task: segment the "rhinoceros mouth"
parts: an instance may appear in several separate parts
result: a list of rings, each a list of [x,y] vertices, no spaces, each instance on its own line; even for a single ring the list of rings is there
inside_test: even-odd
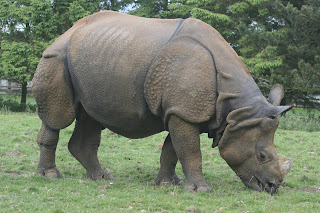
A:
[[[239,176],[242,181],[247,187],[260,192],[265,191],[271,194],[271,195],[277,192],[280,185],[279,183],[276,183],[276,181],[270,181],[264,178],[257,174],[253,174],[252,172],[248,172],[244,175]]]
[[[266,179],[259,177],[261,176],[256,175],[252,176],[256,179],[256,183],[260,189],[259,191],[266,191],[272,195],[273,194],[277,192],[279,188],[280,184],[278,184],[274,181],[264,180]],[[254,181],[253,184],[255,184]]]

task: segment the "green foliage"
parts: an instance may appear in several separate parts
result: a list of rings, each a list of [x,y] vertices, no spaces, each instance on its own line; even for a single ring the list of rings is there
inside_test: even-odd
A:
[[[266,1],[265,7],[271,12],[265,14],[265,19],[261,19],[262,15],[253,19],[249,28],[245,26],[240,26],[238,32],[243,35],[238,41],[237,49],[244,61],[248,66],[262,89],[267,94],[273,83],[279,83],[283,85],[286,91],[285,102],[301,104],[314,107],[319,107],[319,103],[314,96],[320,94],[320,87],[318,79],[320,78],[319,67],[319,48],[316,48],[320,41],[318,34],[320,31],[320,26],[318,21],[320,17],[320,7],[313,1],[306,1],[301,5],[299,9],[288,3],[278,1],[274,1],[272,5]]]
[[[230,5],[228,9],[229,9],[231,13],[236,14],[241,14],[247,11],[248,11],[249,7],[250,7],[248,3],[244,1],[242,2],[237,2],[231,5]]]
[[[169,7],[169,0],[161,0],[157,1],[149,0],[137,0],[133,6],[133,10],[130,11],[130,14],[142,17],[159,18],[170,18],[167,13],[169,10],[168,5]]]
[[[74,22],[83,17],[104,9],[128,11],[131,7],[130,13],[138,16],[160,18],[185,18],[192,17],[200,19],[211,25],[219,31],[236,51],[247,65],[262,90],[266,95],[274,83],[279,83],[283,85],[286,93],[285,100],[288,104],[293,103],[302,104],[319,108],[319,100],[315,100],[315,96],[320,94],[320,71],[320,50],[319,46],[320,40],[320,3],[316,0],[290,0],[286,1],[274,0],[189,0],[111,0],[107,1],[75,0],[20,0],[16,1],[8,0],[0,0],[0,40],[1,44],[0,55],[0,78],[4,78],[24,84],[32,78],[37,63],[43,50],[56,38],[70,28]]]
[[[8,97],[2,98],[4,97],[0,96],[0,112],[4,112],[6,114],[12,112],[28,112],[32,113],[36,112],[37,108],[37,106],[34,102],[34,100],[33,99],[33,103],[28,102],[25,104],[21,104],[13,97]]]
[[[37,66],[39,62],[39,56],[47,45],[41,42],[33,44],[21,41],[22,42],[3,40],[1,43],[1,51],[2,49],[1,59],[2,75],[11,80],[20,83],[26,82],[31,80],[32,75]],[[40,45],[45,45],[43,46]]]
[[[69,20],[73,23],[82,18],[89,15],[102,10],[109,10],[118,11],[125,8],[127,5],[133,2],[133,0],[107,0],[109,1],[101,0],[96,1],[84,0],[77,0],[73,1],[69,1],[68,8],[68,15]]]
[[[294,0],[287,1],[273,0],[247,0],[243,1],[233,0],[175,0],[171,1],[156,1],[159,2],[167,2],[169,6],[159,8],[153,11],[152,16],[148,13],[144,13],[152,4],[145,4],[142,11],[140,6],[131,13],[139,10],[139,16],[169,18],[185,18],[192,17],[200,19],[211,25],[218,30],[236,51],[246,64],[262,90],[267,95],[273,84],[279,83],[284,86],[286,94],[284,102],[302,104],[314,107],[319,107],[319,100],[315,100],[315,95],[320,95],[320,87],[319,83],[320,75],[319,69],[320,65],[319,60],[320,50],[319,46],[320,42],[320,3],[316,0],[304,0],[300,1]],[[156,2],[154,1],[144,1],[147,2]]]
[[[302,6],[300,10],[292,6],[294,5],[289,4],[284,8],[288,25],[288,33],[290,40],[286,42],[287,48],[284,52],[286,56],[286,62],[283,68],[289,71],[291,75],[284,83],[289,88],[288,91],[291,96],[298,95],[298,100],[305,102],[312,102],[312,96],[320,94],[320,72],[320,47],[319,49],[320,39],[319,35],[320,31],[320,24],[318,20],[320,19],[320,5],[319,1],[306,1],[307,4]]]
[[[231,20],[227,13],[226,8],[224,8],[225,2],[218,0],[219,1],[205,0],[176,0],[172,1],[168,8],[170,9],[166,13],[162,12],[159,14],[167,14],[163,17],[174,18],[186,18],[191,17],[199,19],[215,27],[222,35],[226,36],[232,33],[228,29],[231,23]]]
[[[74,22],[83,17],[104,9],[118,10],[123,8],[133,0],[112,0],[108,1],[74,0],[19,0],[15,1],[9,0],[0,0],[0,64],[0,79],[4,78],[22,85],[22,89],[21,106],[26,105],[26,88],[27,82],[31,80],[43,51],[59,36],[71,27]]]
[[[107,0],[109,1],[101,0],[94,1],[90,0],[53,0],[51,5],[54,18],[56,21],[57,30],[56,31],[56,37],[60,35],[66,31],[78,20],[86,16],[102,10],[112,10],[117,11],[125,8],[129,4],[133,2],[133,0]],[[49,0],[46,1],[50,2]]]
[[[211,11],[207,10],[199,8],[193,8],[191,11],[192,16],[195,18],[201,19],[203,20],[209,24],[213,24],[216,22],[224,23],[228,23],[230,22],[230,18],[226,15],[217,13],[209,12]]]
[[[26,98],[26,90],[27,82],[31,79],[39,61],[39,58],[44,50],[55,36],[54,32],[55,27],[51,25],[55,23],[52,16],[50,2],[45,0],[36,0],[26,1],[22,0],[18,1],[10,1],[0,0],[0,21],[1,33],[0,78],[3,78],[22,84],[22,91],[21,106],[24,107]]]
[[[73,23],[82,18],[86,16],[91,15],[92,12],[85,9],[86,7],[86,1],[84,0],[79,0],[72,2],[69,7],[69,17],[70,19]]]
[[[15,113],[7,115],[0,114],[0,124],[6,123],[0,126],[0,180],[1,212],[123,212],[188,212],[187,207],[194,206],[197,212],[317,212],[320,207],[319,199],[320,181],[319,177],[320,163],[319,132],[288,131],[278,130],[275,136],[275,145],[279,156],[293,158],[294,162],[293,169],[288,174],[278,193],[272,196],[264,192],[260,193],[246,188],[240,180],[219,155],[218,149],[211,149],[211,141],[205,134],[201,135],[201,148],[203,155],[203,169],[205,177],[213,187],[213,193],[194,193],[186,192],[182,186],[155,186],[152,181],[159,169],[160,148],[166,136],[166,132],[142,139],[131,140],[112,133],[106,129],[102,133],[102,140],[98,155],[102,166],[112,172],[115,179],[111,181],[91,181],[84,178],[85,170],[68,151],[67,144],[73,130],[73,125],[60,132],[60,140],[57,148],[56,163],[61,173],[61,178],[54,180],[49,180],[36,175],[36,170],[39,159],[39,148],[36,141],[37,133],[41,126],[41,122],[36,115]],[[177,174],[183,178],[182,169],[178,162]]]

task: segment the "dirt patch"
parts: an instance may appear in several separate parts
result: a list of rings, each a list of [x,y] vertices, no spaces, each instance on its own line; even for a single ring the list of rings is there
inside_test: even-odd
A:
[[[194,206],[190,206],[186,208],[187,212],[191,212],[196,213],[197,212],[195,207]]]
[[[13,175],[11,176],[18,177],[23,175],[20,173],[13,172],[11,173],[6,173],[11,175]]]
[[[301,188],[300,191],[307,192],[311,193],[320,192],[320,187],[304,187],[306,188]]]
[[[19,156],[23,154],[19,151],[14,151],[12,152],[8,152],[3,154],[2,157],[8,157],[15,156]]]
[[[163,143],[161,143],[157,145],[157,148],[161,150],[163,146]]]
[[[11,171],[7,171],[3,172],[0,172],[0,175],[10,175],[14,177],[24,176],[22,175],[24,174],[20,173]]]

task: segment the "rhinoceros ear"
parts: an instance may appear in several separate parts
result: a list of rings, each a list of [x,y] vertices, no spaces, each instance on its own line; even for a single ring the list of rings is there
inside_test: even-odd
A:
[[[268,117],[276,117],[282,113],[283,113],[291,109],[294,106],[279,106],[282,99],[283,99],[284,95],[284,91],[283,87],[279,84],[275,84],[270,91],[269,95],[269,99],[270,103],[274,105],[276,107],[272,107],[269,111],[268,113]]]
[[[230,112],[227,117],[227,123],[231,125],[231,126],[235,126],[238,122],[240,122],[249,117],[253,114],[254,108],[255,107],[250,106],[246,107],[240,108]]]
[[[262,120],[262,118],[256,118],[252,117],[257,113],[258,108],[249,106],[251,107],[246,107],[235,110],[230,113],[229,114],[227,117],[227,123],[228,123],[230,127],[230,131],[234,131],[240,128],[254,126],[259,124]]]
[[[293,106],[293,105],[289,106],[275,106],[270,109],[268,113],[268,117],[273,118],[275,118],[282,113],[289,111]]]
[[[283,87],[279,84],[275,84],[270,91],[269,96],[269,102],[274,105],[277,106],[279,106],[282,99],[283,99],[284,95],[284,91]]]

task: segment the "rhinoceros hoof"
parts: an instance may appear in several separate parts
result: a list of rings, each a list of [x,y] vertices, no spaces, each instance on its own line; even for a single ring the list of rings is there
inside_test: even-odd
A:
[[[183,183],[182,179],[180,178],[176,175],[175,175],[172,177],[162,177],[158,175],[156,179],[154,181],[156,185],[182,185]]]
[[[53,168],[49,169],[38,168],[37,173],[38,175],[46,177],[50,179],[52,179],[60,177],[60,174],[57,168]]]
[[[192,192],[210,192],[212,191],[212,187],[208,185],[202,185],[197,187],[194,185],[185,185],[184,187],[187,191]]]
[[[109,180],[113,180],[113,178],[111,174],[112,173],[109,173],[105,171],[100,171],[96,172],[87,172],[86,174],[86,178],[94,180],[94,181],[104,179]]]

